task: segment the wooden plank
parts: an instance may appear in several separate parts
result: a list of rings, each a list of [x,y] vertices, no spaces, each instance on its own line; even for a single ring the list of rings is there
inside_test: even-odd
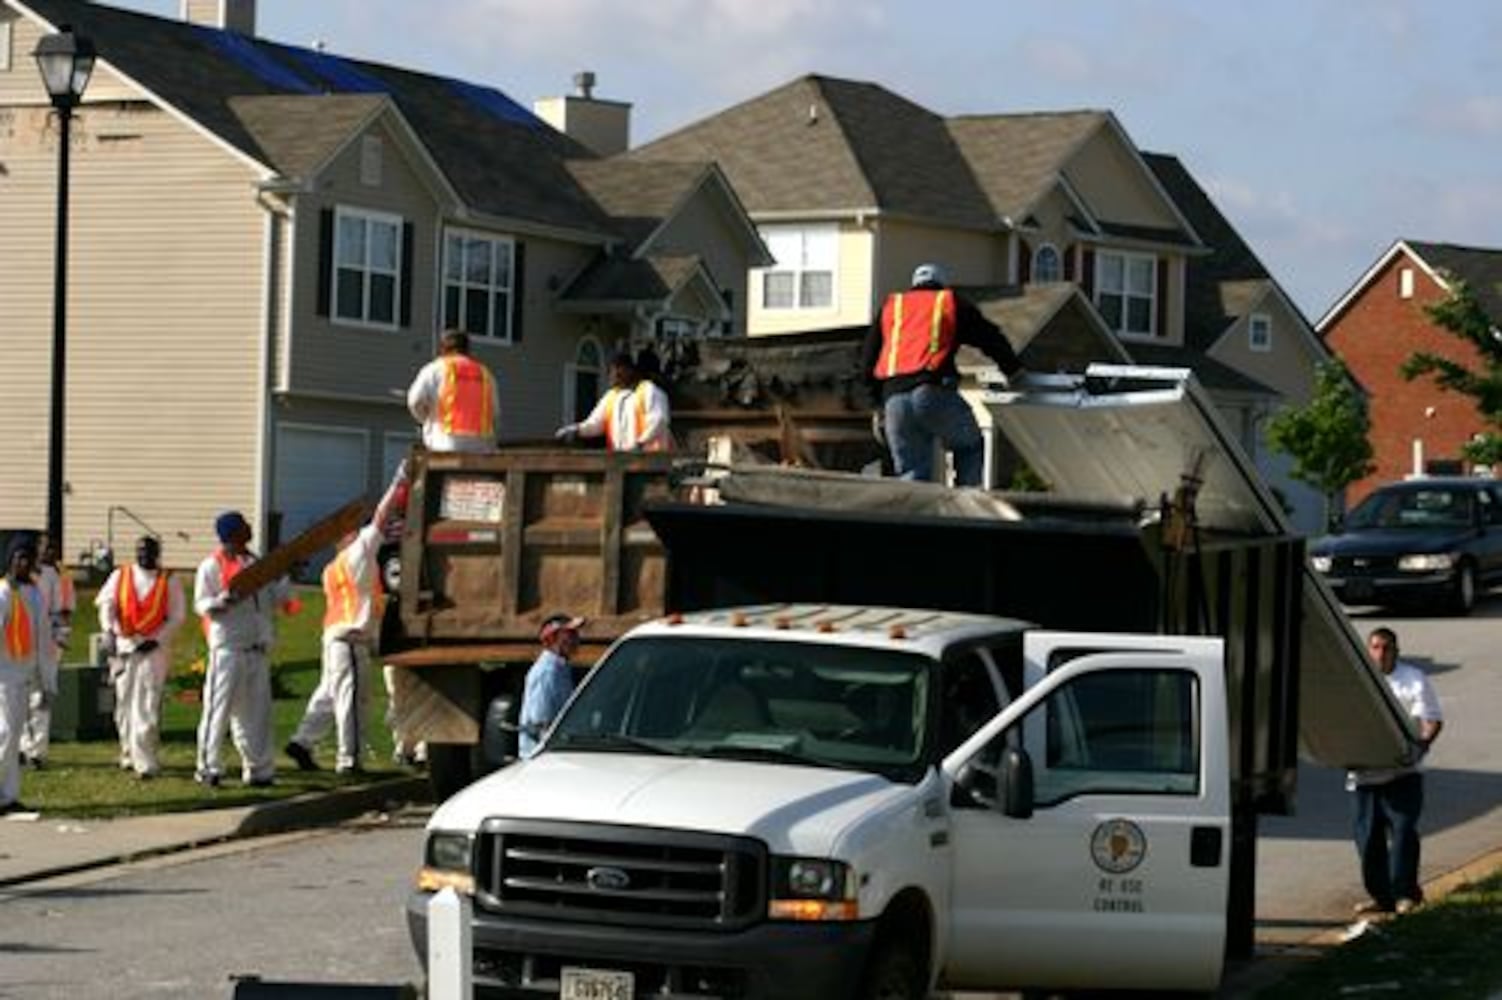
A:
[[[445,666],[490,663],[531,663],[541,650],[536,642],[510,642],[421,647],[382,655],[381,661],[392,666],[420,671]],[[576,658],[577,662],[592,662],[602,656],[610,644],[609,640],[586,640],[581,642]]]
[[[234,576],[228,588],[232,595],[243,598],[287,574],[295,564],[306,561],[321,550],[336,544],[341,537],[361,526],[367,518],[368,504],[363,498],[351,501],[305,530],[290,542],[278,547]]]
[[[500,558],[501,562],[501,593],[494,596],[504,617],[509,620],[519,614],[520,604],[522,554],[527,502],[527,473],[522,468],[512,467],[507,472],[507,503],[503,520]]]
[[[602,561],[601,586],[597,617],[615,616],[620,611],[620,577],[622,558],[622,524],[626,474],[624,469],[615,467],[607,470],[605,484],[604,516],[598,537],[599,555]]]

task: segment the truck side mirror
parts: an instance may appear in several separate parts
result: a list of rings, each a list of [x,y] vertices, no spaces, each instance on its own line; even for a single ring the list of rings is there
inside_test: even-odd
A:
[[[1035,794],[1033,770],[1030,757],[1026,751],[1017,747],[1008,747],[1003,750],[998,770],[1001,788],[1000,811],[1006,816],[1016,819],[1028,819],[1033,815]]]

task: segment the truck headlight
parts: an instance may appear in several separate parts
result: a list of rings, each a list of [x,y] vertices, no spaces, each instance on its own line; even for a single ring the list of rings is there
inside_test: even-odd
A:
[[[1413,554],[1401,556],[1397,564],[1400,571],[1418,572],[1423,571],[1442,571],[1451,569],[1455,560],[1453,554],[1443,553],[1437,554]]]
[[[467,833],[434,831],[429,835],[425,849],[425,863],[418,873],[417,880],[418,889],[422,891],[437,891],[448,886],[463,894],[474,894],[474,877],[472,871],[473,838]]]
[[[768,917],[777,920],[816,921],[838,921],[853,920],[858,917],[855,880],[849,865],[835,860],[776,857],[772,859],[772,892],[768,907]]]
[[[1311,566],[1314,570],[1321,573],[1327,573],[1331,570],[1333,563],[1332,557],[1328,555],[1314,555],[1310,557]]]

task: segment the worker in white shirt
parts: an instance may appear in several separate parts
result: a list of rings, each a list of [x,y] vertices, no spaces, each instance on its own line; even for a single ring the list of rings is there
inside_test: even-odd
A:
[[[618,352],[612,357],[609,368],[611,385],[585,420],[559,428],[555,435],[558,439],[571,441],[578,437],[591,438],[604,437],[607,449],[614,451],[637,451],[658,452],[671,450],[670,407],[666,393],[649,379],[644,378],[634,359],[628,352]]]
[[[4,579],[0,583],[0,816],[27,810],[19,801],[20,783],[19,746],[26,718],[29,688],[51,655],[53,647],[49,631],[49,609],[45,595],[32,581],[37,552],[35,539],[29,535],[17,535],[7,547]]]
[[[470,342],[467,333],[449,330],[441,336],[438,356],[421,369],[409,388],[407,399],[409,410],[421,427],[424,446],[433,452],[482,452],[494,450],[499,419],[499,398],[495,377],[485,365],[470,355]]]
[[[71,618],[76,604],[72,580],[59,567],[60,554],[56,542],[44,532],[37,539],[38,554],[33,581],[46,598],[50,609],[48,634],[53,648],[30,691],[26,724],[22,736],[20,750],[22,761],[37,770],[45,766],[50,747],[50,731],[53,697],[58,689],[58,667],[64,657],[71,633]]]
[[[395,484],[382,499],[369,523],[342,541],[339,550],[323,571],[322,582],[326,605],[322,642],[322,666],[319,684],[309,699],[302,721],[284,751],[304,771],[318,770],[311,749],[333,724],[336,734],[335,770],[339,773],[361,773],[368,721],[368,694],[371,653],[380,619],[381,585],[378,555],[386,524],[400,492]]]
[[[137,540],[135,564],[116,568],[102,586],[96,598],[100,626],[110,648],[110,674],[116,697],[114,717],[120,742],[120,766],[145,781],[159,774],[158,750],[162,701],[169,663],[169,647],[172,638],[185,619],[184,595],[179,581],[160,566],[161,548],[158,539],[147,535]]]
[[[208,654],[197,746],[196,781],[215,788],[222,780],[220,765],[223,737],[231,728],[242,762],[242,780],[254,788],[273,784],[275,770],[272,731],[269,654],[274,638],[273,616],[278,607],[294,614],[298,607],[284,578],[244,596],[237,596],[228,588],[235,575],[256,561],[247,547],[253,533],[239,512],[231,511],[217,517],[214,528],[221,543],[198,567],[195,582],[194,611],[206,619]]]

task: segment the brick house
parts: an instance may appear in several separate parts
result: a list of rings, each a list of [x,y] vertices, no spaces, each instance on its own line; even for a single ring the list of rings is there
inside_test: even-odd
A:
[[[1346,501],[1355,503],[1377,485],[1416,474],[1464,473],[1460,447],[1486,425],[1469,397],[1439,390],[1430,379],[1405,380],[1398,369],[1414,353],[1423,351],[1443,356],[1474,370],[1482,361],[1479,351],[1432,323],[1424,308],[1444,300],[1454,280],[1465,281],[1491,317],[1502,317],[1502,250],[1462,247],[1449,244],[1400,240],[1394,243],[1327,312],[1317,325],[1319,335],[1368,393],[1376,467],[1372,475],[1351,486]]]

